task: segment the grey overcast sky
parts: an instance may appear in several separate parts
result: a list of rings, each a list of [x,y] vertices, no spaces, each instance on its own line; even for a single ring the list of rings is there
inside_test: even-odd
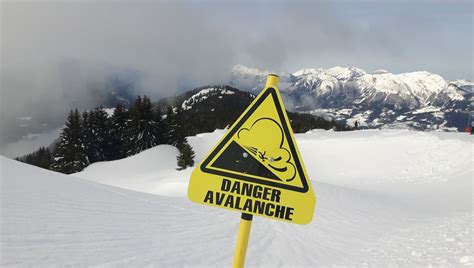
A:
[[[64,112],[75,105],[81,108],[91,101],[86,88],[102,86],[107,78],[114,73],[132,75],[140,90],[154,97],[169,95],[183,89],[209,84],[225,82],[232,67],[239,64],[270,70],[293,72],[299,69],[312,67],[355,66],[367,70],[386,69],[395,73],[423,70],[439,74],[447,79],[473,79],[473,6],[472,1],[257,1],[77,1],[73,0],[37,1],[1,1],[1,67],[2,129],[12,119],[20,116],[53,117],[64,118]]]

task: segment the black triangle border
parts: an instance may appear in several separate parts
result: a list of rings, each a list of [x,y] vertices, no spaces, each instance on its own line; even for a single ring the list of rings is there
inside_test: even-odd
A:
[[[290,135],[290,131],[285,119],[283,109],[277,96],[276,89],[270,87],[266,89],[262,96],[257,100],[246,114],[242,118],[228,133],[225,137],[211,153],[202,163],[200,167],[202,172],[246,181],[256,183],[303,193],[306,193],[309,189],[308,182],[304,172],[293,142]],[[247,176],[206,168],[210,163],[217,153],[221,151],[223,147],[234,135],[246,121],[255,111],[267,97],[269,95],[271,95],[276,106],[277,112],[285,135],[286,135],[290,150],[295,160],[296,167],[301,179],[303,187],[299,187],[266,180],[262,180]]]

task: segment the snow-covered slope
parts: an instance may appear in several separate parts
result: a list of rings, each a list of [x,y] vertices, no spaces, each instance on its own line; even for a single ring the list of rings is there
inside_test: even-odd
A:
[[[197,207],[183,199],[169,198],[126,190],[44,170],[1,157],[1,201],[0,267],[8,267],[83,266],[131,266],[136,267],[159,264],[168,266],[202,264],[213,262],[212,255],[205,261],[200,250],[195,250],[190,242],[207,241],[206,235],[214,232],[215,227],[222,218],[218,211]],[[224,237],[214,236],[216,243],[206,248],[230,256],[231,250],[226,251],[219,248],[221,243],[232,243],[232,237]],[[236,225],[229,224],[228,229],[235,229]],[[200,232],[191,232],[198,227]],[[210,218],[213,223],[209,225]]]
[[[297,140],[318,198],[313,223],[302,226],[255,217],[246,263],[249,267],[302,266],[310,267],[334,265],[357,266],[474,266],[472,247],[472,137],[459,133],[426,133],[387,130],[349,132],[315,131],[297,136]],[[133,267],[144,266],[230,266],[232,259],[240,214],[233,212],[190,203],[178,189],[186,189],[180,187],[167,190],[165,186],[177,182],[186,185],[191,169],[180,172],[175,170],[175,149],[169,146],[158,146],[133,157],[117,161],[93,164],[81,173],[68,176],[44,170],[0,157],[1,179],[0,266],[91,266],[96,265]],[[196,153],[199,162],[225,131],[220,130],[188,138]],[[128,188],[141,183],[148,185],[141,190],[159,194],[153,195],[102,184],[97,181]],[[127,187],[126,177],[131,181]],[[89,180],[77,178],[87,176]]]
[[[473,150],[470,136],[463,133],[423,132],[404,130],[371,130],[339,132],[320,130],[314,130],[304,134],[295,134],[309,174],[312,180],[359,189],[392,187],[396,185],[410,185],[437,184],[447,182],[453,177],[458,177],[453,173],[461,171],[468,175],[474,169],[471,167]],[[192,170],[176,171],[176,163],[177,149],[168,145],[160,145],[131,157],[114,161],[93,163],[81,172],[72,175],[123,188],[161,195],[185,197],[187,189],[187,182]],[[211,133],[205,133],[187,138],[196,153],[195,162],[199,163],[224,134],[226,130],[217,130]]]
[[[403,130],[372,130],[341,132],[314,130],[304,134],[297,134],[296,137],[305,160],[309,158],[312,164],[307,165],[308,171],[314,180],[350,187],[366,189],[376,187],[391,187],[395,185],[435,185],[449,182],[452,178],[460,177],[456,174],[463,171],[467,180],[472,171],[473,157],[472,136],[463,133],[429,132],[422,132]]]
[[[469,108],[469,97],[472,93],[474,83],[464,80],[448,81],[438,75],[424,71],[396,74],[391,73],[385,70],[380,70],[370,73],[355,67],[336,67],[328,69],[303,69],[291,74],[280,74],[283,82],[279,87],[283,92],[290,110],[305,112],[311,112],[333,117],[339,120],[347,120],[352,118],[359,117],[359,123],[371,127],[405,127],[419,129],[448,129],[452,126],[462,130],[467,122],[467,112]],[[265,72],[239,65],[232,70],[232,77],[230,83],[236,86],[253,92],[262,89]],[[439,109],[436,114],[429,112],[420,113],[416,116],[412,113],[428,107],[435,107]]]
[[[180,184],[177,178],[178,173],[176,170],[177,166],[176,159],[178,151],[175,147],[168,145],[160,145],[136,155],[123,159],[114,161],[93,163],[80,173],[74,174],[76,176],[93,180],[102,183],[137,191],[167,195],[181,194],[186,191],[186,185]]]

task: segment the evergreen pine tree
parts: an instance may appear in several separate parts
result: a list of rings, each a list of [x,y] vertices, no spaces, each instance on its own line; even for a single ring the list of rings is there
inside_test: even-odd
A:
[[[89,133],[92,128],[91,123],[90,116],[90,112],[86,111],[85,110],[82,114],[82,127],[83,131],[82,132],[82,136],[84,147],[85,152],[88,158],[90,163],[94,163],[91,160],[91,158],[94,154],[94,149],[92,145],[92,134]]]
[[[29,154],[25,157],[25,163],[27,163],[33,165],[34,165],[35,162],[34,155],[33,153]]]
[[[40,147],[39,150],[34,153],[33,152],[34,160],[33,165],[46,169],[51,169],[52,157],[51,153],[49,149],[44,147]]]
[[[88,165],[89,161],[86,154],[83,137],[83,128],[80,115],[77,109],[74,111],[71,110],[67,118],[66,126],[64,127],[60,136],[60,140],[54,151],[54,158],[52,168],[57,171],[68,174],[78,172]]]
[[[142,99],[139,95],[129,111],[130,117],[130,124],[127,131],[127,154],[128,156],[136,154],[144,150],[160,144],[160,141],[158,125],[156,121],[157,117],[153,111],[153,107],[149,98],[145,95]]]
[[[177,170],[181,170],[194,166],[194,159],[195,153],[192,148],[185,139],[180,145],[178,148],[180,152],[179,156],[177,158],[177,163],[178,167]]]
[[[153,118],[154,134],[155,132],[157,138],[158,144],[168,144],[169,141],[168,130],[165,120],[163,120],[161,111],[158,106],[154,108],[156,109],[153,109]]]
[[[110,120],[110,146],[108,154],[110,160],[120,159],[127,156],[126,152],[127,135],[126,137],[129,120],[129,115],[127,111],[121,103],[118,103],[115,108],[114,112]]]
[[[173,108],[172,106],[168,106],[166,113],[166,118],[163,131],[164,131],[164,133],[165,143],[168,144],[176,146],[178,144],[178,140],[176,136],[177,126],[176,116],[174,112],[173,113]]]
[[[44,147],[40,147],[38,150],[32,153],[22,157],[17,157],[16,160],[21,161],[25,163],[40,167],[46,169],[51,169],[52,157],[51,153],[49,149]]]
[[[83,113],[84,131],[84,140],[85,146],[87,150],[87,154],[90,163],[108,160],[108,153],[110,145],[109,135],[108,116],[102,107],[96,107],[93,111],[89,112],[86,119],[87,112]]]
[[[179,107],[179,104],[176,108],[176,113],[174,114],[172,126],[171,124],[170,129],[172,129],[173,133],[173,141],[172,145],[179,147],[185,142],[186,136],[188,136],[188,133],[185,124],[185,119],[183,115],[183,111],[180,105]]]

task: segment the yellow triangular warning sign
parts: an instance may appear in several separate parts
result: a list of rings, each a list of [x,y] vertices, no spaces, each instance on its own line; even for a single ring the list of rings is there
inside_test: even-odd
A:
[[[305,193],[308,189],[307,179],[303,171],[301,161],[294,142],[292,132],[277,90],[273,88],[268,88],[257,97],[250,107],[232,127],[222,140],[201,165],[201,170],[206,173],[253,182]]]
[[[309,223],[313,216],[315,201],[315,197],[292,132],[289,120],[280,95],[275,85],[265,88],[235,122],[221,140],[195,169],[192,173],[188,190],[188,196],[192,201],[242,212],[302,224]]]

